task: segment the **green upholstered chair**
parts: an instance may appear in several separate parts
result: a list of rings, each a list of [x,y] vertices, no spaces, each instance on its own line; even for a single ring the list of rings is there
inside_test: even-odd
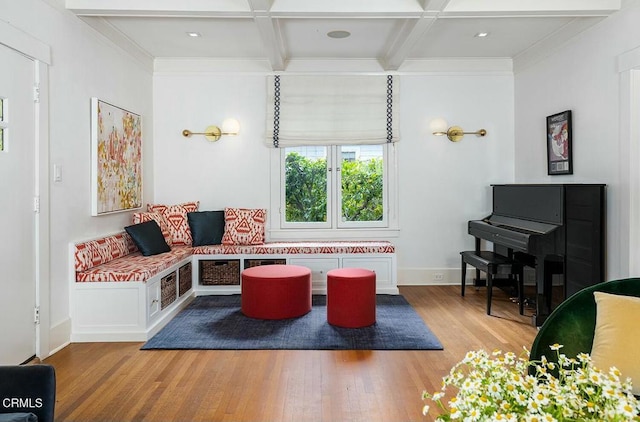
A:
[[[590,354],[593,342],[596,318],[596,305],[593,292],[598,291],[615,294],[640,297],[640,278],[630,278],[600,283],[586,288],[576,293],[560,304],[549,316],[541,327],[531,347],[530,360],[539,360],[543,354],[551,361],[556,361],[555,353],[548,347],[556,343],[563,345],[561,352],[568,357],[574,357],[582,352]]]

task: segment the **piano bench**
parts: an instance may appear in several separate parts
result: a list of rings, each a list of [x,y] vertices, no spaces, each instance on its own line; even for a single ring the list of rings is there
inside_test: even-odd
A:
[[[491,307],[493,280],[493,276],[498,275],[512,275],[516,277],[518,294],[519,312],[522,316],[524,313],[524,305],[523,266],[522,264],[507,257],[491,251],[464,251],[459,253],[461,254],[461,296],[465,295],[466,275],[466,271],[467,265],[471,265],[477,269],[486,273],[487,283],[487,301],[486,312],[489,316],[491,312]]]

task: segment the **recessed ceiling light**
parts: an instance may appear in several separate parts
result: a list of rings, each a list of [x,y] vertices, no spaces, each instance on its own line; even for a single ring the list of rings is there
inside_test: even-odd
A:
[[[483,38],[488,36],[490,34],[487,32],[477,32],[479,33],[475,34],[475,37],[479,38]]]
[[[187,35],[190,37],[200,37],[201,35],[200,33],[196,32],[187,32]]]
[[[346,38],[350,36],[351,34],[350,32],[343,30],[335,30],[327,33],[327,36],[331,38],[337,39]]]

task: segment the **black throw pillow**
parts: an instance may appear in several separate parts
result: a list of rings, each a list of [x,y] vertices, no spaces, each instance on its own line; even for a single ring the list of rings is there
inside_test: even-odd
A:
[[[156,221],[152,220],[125,227],[126,232],[130,235],[132,239],[143,256],[149,256],[163,253],[171,250],[166,241],[159,226]]]
[[[219,211],[210,211],[188,212],[187,216],[193,240],[192,244],[193,246],[216,245],[222,244],[221,243],[224,232],[225,223],[223,210]]]

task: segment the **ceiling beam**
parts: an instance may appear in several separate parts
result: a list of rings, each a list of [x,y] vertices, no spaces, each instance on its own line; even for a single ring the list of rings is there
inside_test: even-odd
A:
[[[348,1],[342,0],[275,0],[271,9],[272,14],[287,14],[321,15],[332,14],[337,14],[343,16],[366,15],[382,15],[386,16],[405,13],[411,14],[420,13],[424,11],[420,4],[420,0],[352,0]]]
[[[253,19],[259,32],[265,51],[268,60],[273,71],[283,71],[285,68],[285,58],[283,42],[276,20],[269,14],[275,0],[247,0],[249,6],[253,14]]]
[[[423,7],[426,12],[440,12],[444,10],[450,2],[452,0],[421,0]]]
[[[285,70],[285,55],[283,51],[284,49],[280,33],[276,27],[276,22],[269,16],[254,16],[254,21],[256,24],[265,49],[265,52],[273,70],[276,71],[281,71]]]
[[[386,70],[397,70],[407,58],[413,48],[435,21],[437,19],[430,17],[424,17],[420,19],[410,19],[406,20],[405,24],[399,33],[385,57],[381,61],[382,67]]]
[[[247,0],[248,3],[251,9],[251,10],[256,11],[266,12],[270,11],[272,6],[273,6],[274,0]]]
[[[329,17],[333,16],[352,17],[417,17],[426,12],[429,14],[436,13],[446,16],[604,16],[621,9],[621,0],[433,0],[373,0],[349,2],[342,0],[214,0],[135,0],[65,0],[65,8],[80,16],[225,16],[247,16],[255,12],[263,12],[270,13],[272,17],[286,16]]]
[[[79,16],[130,16],[139,17],[152,16],[156,17],[189,16],[211,17],[226,16],[251,16],[251,10],[246,0],[221,0],[213,2],[208,0],[183,0],[179,1],[171,0],[139,0],[135,1],[125,0],[65,0],[65,7]]]
[[[621,0],[487,0],[483,1],[473,0],[450,0],[443,10],[443,15],[476,17],[485,16],[606,16],[621,9]]]

